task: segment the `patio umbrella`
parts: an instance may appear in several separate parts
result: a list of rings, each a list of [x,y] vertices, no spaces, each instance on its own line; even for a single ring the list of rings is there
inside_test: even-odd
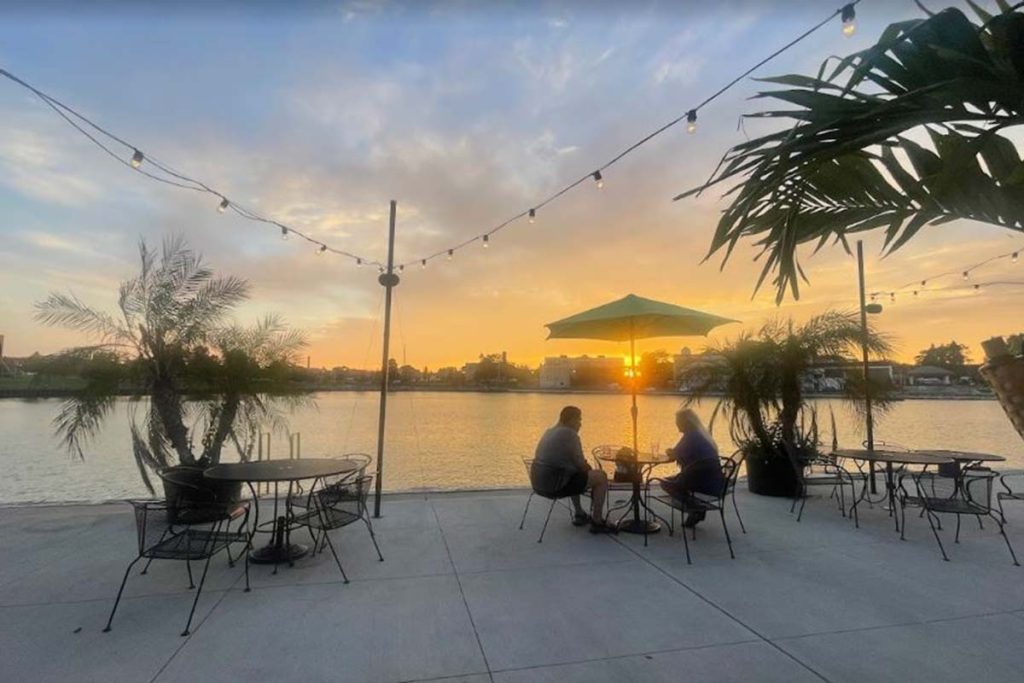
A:
[[[625,297],[546,325],[549,330],[548,339],[565,338],[593,339],[630,342],[633,450],[638,453],[635,350],[635,339],[674,336],[703,336],[717,326],[738,321],[630,294]]]

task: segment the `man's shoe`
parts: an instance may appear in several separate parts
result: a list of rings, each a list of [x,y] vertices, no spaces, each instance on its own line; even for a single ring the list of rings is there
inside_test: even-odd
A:
[[[687,514],[687,516],[682,525],[687,528],[692,528],[705,519],[705,511],[694,511]]]
[[[593,521],[590,526],[590,533],[597,534],[617,534],[618,530],[616,526],[611,525],[606,521]]]
[[[572,525],[578,527],[583,526],[591,522],[591,516],[584,512],[575,514],[572,520]]]

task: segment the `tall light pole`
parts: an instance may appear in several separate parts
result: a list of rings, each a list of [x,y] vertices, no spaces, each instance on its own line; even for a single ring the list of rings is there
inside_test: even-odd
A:
[[[379,409],[376,475],[374,503],[374,518],[380,518],[383,466],[386,408],[389,379],[389,351],[392,293],[393,288],[399,284],[400,278],[393,271],[396,212],[396,201],[391,199],[390,206],[389,235],[387,265],[385,272],[381,273],[378,279],[379,283],[385,287],[385,317],[384,324],[380,400]]]
[[[866,419],[866,447],[870,452],[874,449],[872,408],[869,366],[868,334],[867,313],[876,314],[882,312],[881,304],[866,305],[866,291],[864,270],[863,247],[862,241],[858,240],[857,247],[861,330],[862,334],[862,341],[861,339]],[[871,493],[876,493],[876,486],[874,472],[874,465],[873,461],[869,463],[870,472]]]

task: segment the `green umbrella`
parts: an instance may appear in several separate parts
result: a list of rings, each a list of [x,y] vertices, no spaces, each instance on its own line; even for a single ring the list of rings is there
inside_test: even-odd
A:
[[[738,321],[630,294],[623,298],[546,325],[549,330],[548,339],[563,338],[595,339],[630,342],[633,445],[637,453],[637,421],[635,357],[634,348],[636,339],[670,336],[703,336],[717,326]]]

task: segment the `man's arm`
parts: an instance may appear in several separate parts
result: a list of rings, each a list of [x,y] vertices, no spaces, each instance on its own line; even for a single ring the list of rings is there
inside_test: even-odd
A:
[[[572,452],[573,462],[580,472],[588,472],[591,468],[584,455],[581,440],[576,433],[573,440],[573,454]]]

